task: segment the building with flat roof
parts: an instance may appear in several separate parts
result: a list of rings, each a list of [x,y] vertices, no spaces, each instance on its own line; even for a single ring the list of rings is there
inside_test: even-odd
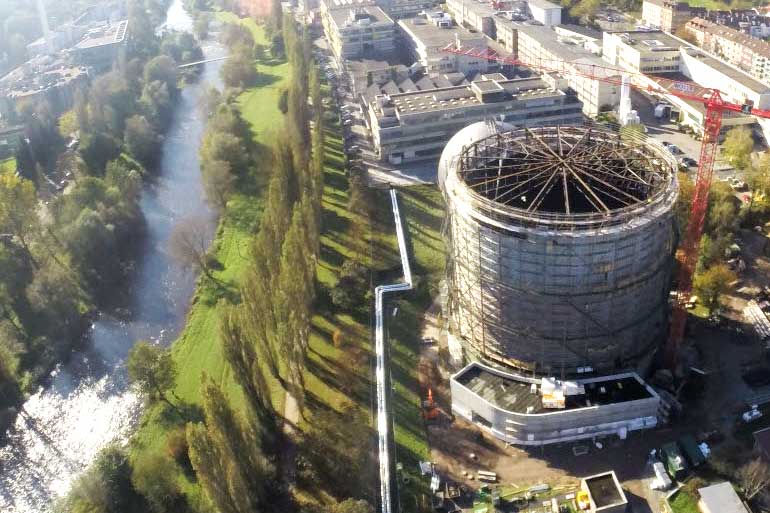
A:
[[[620,87],[615,84],[589,79],[574,72],[585,73],[592,70],[598,74],[603,73],[610,76],[603,68],[607,66],[600,57],[597,41],[591,38],[576,36],[561,36],[549,27],[515,24],[517,43],[518,59],[524,62],[558,69],[568,81],[569,87],[573,89],[582,103],[584,114],[593,117],[604,111],[614,110],[618,105],[620,97]]]
[[[750,513],[750,511],[739,497],[731,483],[727,482],[717,484],[697,489],[700,497],[698,504],[701,513]]]
[[[634,373],[628,373],[569,381],[560,381],[553,378],[532,378],[507,372],[473,361],[453,376],[450,381],[453,413],[484,428],[503,441],[518,445],[543,445],[616,434],[622,438],[630,431],[656,427],[660,397]]]
[[[420,88],[422,80],[416,84],[417,91],[375,95],[368,104],[366,113],[374,144],[379,158],[397,164],[404,162],[437,159],[449,139],[460,129],[474,122],[489,119],[501,120],[515,125],[528,127],[543,125],[574,124],[582,122],[581,103],[575,96],[567,93],[565,81],[554,76],[520,79],[506,79],[501,74],[483,75],[478,80],[454,86],[425,89]]]
[[[489,3],[481,2],[474,0],[446,0],[446,10],[454,17],[458,24],[485,34],[494,39],[496,38],[496,29],[495,10]]]
[[[78,63],[101,70],[110,68],[118,56],[120,48],[124,46],[127,40],[128,20],[123,20],[118,22],[101,26],[87,31],[81,40],[76,43],[71,49]]]
[[[548,27],[561,24],[561,16],[562,6],[545,0],[528,0],[527,3],[533,19],[545,26]]]
[[[681,46],[686,45],[682,41],[662,31],[634,31],[630,32],[603,32],[603,59],[609,63],[634,73],[654,74],[679,72],[681,56],[679,50]]]
[[[28,61],[0,79],[0,96],[5,98],[5,109],[18,109],[20,105],[26,102],[47,100],[55,112],[63,112],[72,106],[76,89],[87,82],[90,76],[89,71],[85,66],[74,66],[65,60],[48,56],[38,56]]]
[[[335,57],[339,62],[352,58],[365,57],[375,54],[389,53],[394,51],[396,30],[394,21],[379,7],[369,4],[355,4],[344,6],[330,6],[325,2],[321,4],[322,22],[326,36]]]
[[[620,484],[614,471],[610,471],[581,479],[581,489],[587,493],[589,498],[590,506],[588,510],[591,513],[626,513],[628,506],[628,500]]]
[[[487,72],[490,67],[495,68],[499,67],[495,61],[469,56],[451,54],[442,50],[452,41],[467,49],[487,50],[487,40],[483,34],[478,32],[473,33],[462,27],[456,25],[450,16],[436,17],[429,15],[424,15],[401,20],[397,23],[403,35],[413,59],[421,65],[426,73],[430,75],[458,72],[468,75]]]
[[[681,49],[681,60],[682,72],[695,82],[705,87],[718,89],[726,99],[741,104],[748,102],[756,108],[763,109],[770,109],[770,86],[756,79],[735,67],[696,48],[687,47]]]
[[[770,43],[753,37],[738,30],[701,18],[695,18],[686,23],[686,30],[696,41],[701,48],[720,57],[756,78],[765,82],[770,81]]]
[[[667,0],[643,0],[642,7],[642,22],[651,27],[668,32],[672,32],[685,25],[699,11],[703,9],[691,8],[687,1]]]

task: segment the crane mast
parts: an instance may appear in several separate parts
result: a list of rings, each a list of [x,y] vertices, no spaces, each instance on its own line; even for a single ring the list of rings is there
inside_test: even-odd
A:
[[[676,300],[674,304],[668,338],[664,351],[665,365],[672,370],[676,368],[678,352],[684,337],[687,318],[686,304],[690,297],[708,205],[708,200],[724,111],[748,114],[770,119],[770,111],[755,109],[748,103],[741,105],[725,101],[718,90],[696,86],[690,83],[655,77],[658,86],[636,80],[650,79],[643,74],[628,72],[622,69],[593,65],[586,65],[549,59],[547,66],[541,62],[537,64],[499,55],[491,49],[463,48],[450,44],[442,50],[449,53],[497,61],[506,64],[525,67],[540,71],[567,74],[621,86],[624,77],[630,78],[627,85],[642,92],[673,96],[701,103],[706,107],[705,113],[702,144],[689,220],[677,255],[678,265]]]
[[[668,369],[675,370],[679,348],[684,338],[687,316],[686,304],[689,300],[692,289],[693,278],[699,255],[699,249],[708,206],[708,200],[721,127],[723,111],[721,95],[715,89],[706,103],[704,130],[696,179],[689,219],[677,256],[679,265],[678,272],[676,301],[673,309],[668,340],[665,350],[665,359]]]

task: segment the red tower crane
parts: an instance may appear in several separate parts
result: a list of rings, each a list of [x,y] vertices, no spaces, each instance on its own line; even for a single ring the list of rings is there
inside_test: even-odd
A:
[[[556,73],[566,76],[576,76],[622,86],[624,77],[630,88],[651,94],[675,96],[684,100],[704,104],[705,111],[702,142],[689,221],[677,255],[679,263],[676,300],[674,305],[668,339],[665,349],[665,364],[673,370],[676,365],[678,351],[684,336],[687,314],[686,306],[691,294],[693,276],[697,262],[700,242],[704,225],[713,170],[724,111],[748,114],[770,119],[770,110],[753,109],[751,104],[737,104],[726,101],[717,89],[704,88],[696,84],[640,74],[606,66],[555,60],[540,60],[536,63],[503,56],[488,48],[461,48],[453,43],[444,48],[444,52],[481,59],[498,61],[504,64],[524,67],[546,73]]]

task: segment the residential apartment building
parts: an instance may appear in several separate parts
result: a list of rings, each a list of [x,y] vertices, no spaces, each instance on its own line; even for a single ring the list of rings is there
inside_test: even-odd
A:
[[[379,7],[373,5],[355,4],[344,6],[335,6],[323,1],[321,7],[322,24],[333,54],[337,60],[341,62],[347,59],[392,52],[395,48],[396,29],[394,21]]]
[[[470,84],[393,94],[378,94],[369,102],[366,113],[376,149],[379,158],[397,164],[414,161],[437,159],[449,139],[460,129],[472,123],[489,119],[495,119],[519,126],[574,124],[582,122],[581,105],[579,100],[569,92],[565,81],[559,77],[547,75],[539,78],[507,79],[499,73],[483,76]]]
[[[702,9],[692,9],[686,1],[666,0],[644,0],[642,4],[642,22],[651,27],[667,32],[673,32],[684,25],[694,16],[696,11],[701,11]]]
[[[603,32],[603,59],[613,65],[635,73],[654,74],[679,72],[681,59],[680,48],[685,43],[662,31],[639,31],[635,32]]]
[[[487,40],[484,35],[478,32],[473,33],[462,27],[454,25],[452,18],[447,15],[441,16],[424,15],[399,21],[398,25],[406,45],[414,60],[419,63],[427,74],[433,76],[445,73],[459,72],[468,75],[487,72],[490,67],[497,68],[497,63],[475,57],[451,54],[443,51],[446,46],[453,42],[467,49],[477,49],[482,51],[487,48]]]
[[[607,66],[597,52],[598,46],[594,37],[561,36],[549,27],[518,24],[515,28],[517,36],[517,54],[519,60],[536,65],[546,66],[563,74],[569,86],[577,95],[582,104],[584,114],[593,118],[601,112],[615,109],[619,105],[620,87],[614,84],[591,79],[583,75],[591,73],[609,75],[603,68]]]
[[[770,81],[770,43],[752,37],[738,30],[718,24],[702,18],[693,18],[686,26],[686,30],[695,40],[701,48],[722,58],[761,81]]]

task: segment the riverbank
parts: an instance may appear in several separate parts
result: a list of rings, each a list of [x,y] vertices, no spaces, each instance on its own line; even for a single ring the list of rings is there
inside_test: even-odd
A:
[[[266,177],[252,173],[250,183],[231,196],[222,215],[209,253],[220,265],[213,273],[219,284],[213,287],[209,280],[198,280],[184,328],[171,348],[178,375],[174,392],[190,411],[195,411],[200,405],[200,382],[202,373],[208,374],[223,390],[234,409],[238,410],[245,400],[224,359],[219,338],[219,320],[225,305],[219,302],[223,290],[236,294],[244,277],[252,240],[258,226],[262,211]],[[257,147],[264,149],[281,129],[284,115],[278,110],[278,97],[289,76],[289,63],[271,61],[256,64],[259,74],[259,81],[257,85],[242,92],[236,100],[244,119],[251,129]],[[146,411],[131,442],[131,459],[135,461],[153,453],[164,452],[169,433],[185,426],[178,418],[170,419],[163,405],[155,405]],[[197,485],[188,476],[180,475],[182,486],[192,505],[201,493]],[[266,44],[264,30],[252,20],[242,20],[252,31],[258,44]],[[274,406],[278,412],[283,408],[283,389],[274,382]],[[227,23],[238,18],[225,16]]]

